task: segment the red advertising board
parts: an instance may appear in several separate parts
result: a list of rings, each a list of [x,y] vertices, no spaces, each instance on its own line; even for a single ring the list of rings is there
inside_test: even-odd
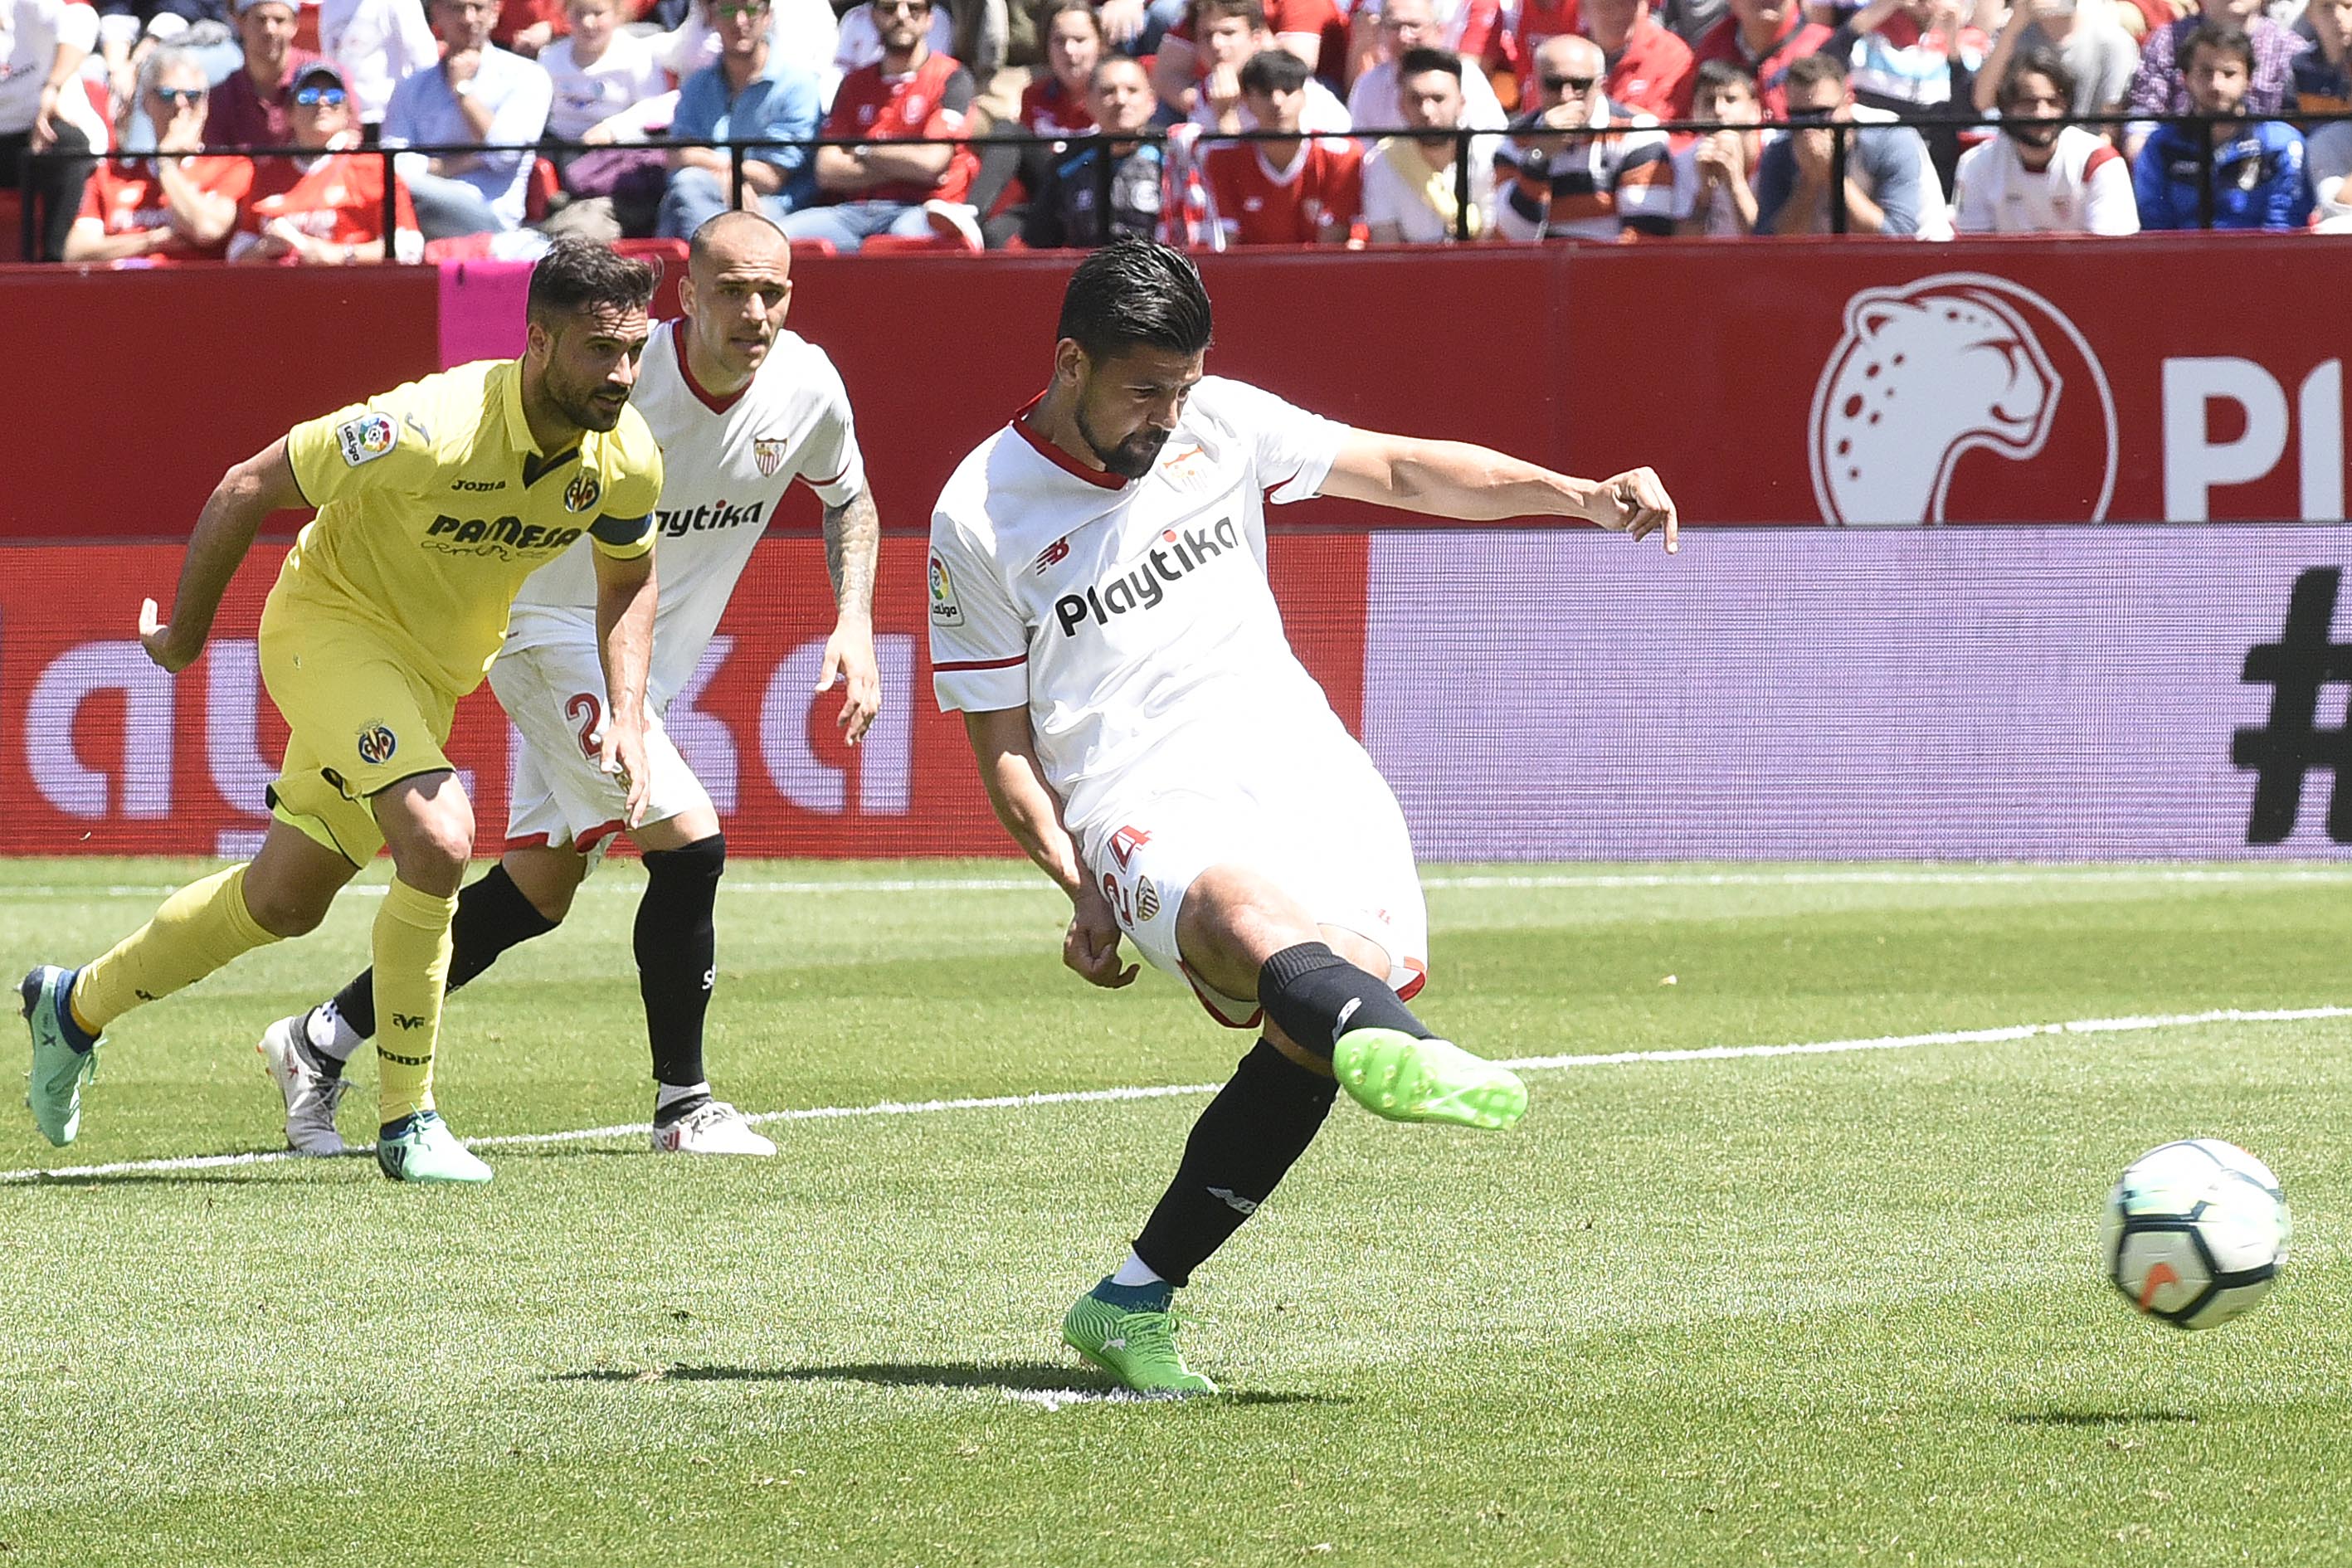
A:
[[[1649,463],[1667,477],[1693,521],[1877,523],[2286,519],[2341,516],[2345,463],[2342,357],[2315,315],[2347,253],[2336,237],[2229,235],[1928,244],[1769,242],[1204,257],[1219,324],[1210,366],[1364,426],[1478,440],[1577,472]],[[437,367],[446,353],[482,352],[478,319],[455,332],[473,265],[318,273],[198,269],[93,276],[60,269],[0,269],[0,300],[26,374],[0,385],[0,432],[11,482],[0,490],[0,537],[182,538],[222,468],[299,419]],[[829,350],[849,385],[886,525],[918,531],[952,465],[1044,382],[1067,258],[807,258],[797,266],[793,325]],[[1313,502],[1277,522],[1381,526],[1382,515]],[[783,524],[814,524],[805,498]]]
[[[174,679],[147,660],[134,636],[141,598],[166,597],[180,566],[178,545],[0,546],[0,790],[13,805],[0,821],[0,854],[247,854],[267,826],[263,792],[276,772],[287,733],[260,685],[252,639],[282,547],[259,545],[231,589],[204,658]],[[813,540],[772,540],[760,546],[694,685],[671,706],[669,730],[718,802],[731,843],[747,854],[815,856],[997,854],[1011,848],[981,793],[959,719],[940,713],[929,691],[922,541],[886,541],[876,622],[885,709],[864,745],[845,747],[835,724],[841,695],[812,690],[833,614],[821,549]],[[1366,547],[1361,534],[1283,537],[1271,547],[1294,642],[1352,726],[1361,715]],[[449,755],[467,773],[486,854],[502,840],[514,738],[486,687],[461,703]]]
[[[1710,245],[1577,251],[1558,336],[1591,384],[1558,384],[1582,413],[1569,421],[1564,460],[1589,469],[1639,458],[1670,479],[1685,516],[1700,521],[1901,524],[1943,521],[2186,521],[2342,518],[2345,471],[2343,347],[2312,306],[2352,254],[2332,237],[2239,235],[2017,243]]]

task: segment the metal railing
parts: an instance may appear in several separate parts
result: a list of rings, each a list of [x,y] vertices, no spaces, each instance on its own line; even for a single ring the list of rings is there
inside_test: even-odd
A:
[[[1192,141],[1198,149],[1225,143],[1342,140],[1368,143],[1392,136],[1427,140],[1442,135],[1453,140],[1457,243],[1475,239],[1472,161],[1479,145],[1517,140],[1532,133],[1581,142],[1663,132],[1675,139],[1727,131],[1781,133],[1824,130],[1832,137],[1828,184],[1830,233],[1843,237],[1852,230],[1846,184],[1854,134],[1902,126],[1919,132],[2000,133],[2000,119],[1952,115],[1887,121],[1781,121],[1753,124],[1689,119],[1641,125],[1589,126],[1536,132],[1522,125],[1501,129],[1354,128],[1348,132],[1202,131]],[[250,147],[207,149],[204,155],[232,155],[254,160],[315,159],[332,151],[382,160],[383,224],[387,259],[394,259],[393,237],[397,231],[395,166],[402,156],[452,157],[491,154],[535,159],[546,155],[637,148],[657,151],[704,149],[727,153],[730,204],[742,205],[746,163],[761,153],[802,149],[812,165],[819,149],[871,145],[873,139],[818,137],[793,139],[656,138],[641,143],[599,144],[548,140],[525,145],[458,142],[347,148]],[[892,138],[891,145],[1064,150],[1092,147],[1097,210],[1108,232],[1118,165],[1131,150],[1150,144],[1164,150],[1176,140],[1169,128],[1156,126],[1132,135],[1010,133],[962,138]],[[2101,129],[2172,124],[2192,128],[2200,161],[2199,228],[2211,230],[2216,216],[2214,128],[2281,121],[2308,126],[2352,121],[2352,110],[2320,113],[2215,117],[2194,113],[2144,115],[2124,112],[2056,117],[2055,123]],[[28,175],[19,174],[26,195],[22,215],[22,256],[37,259],[41,217]],[[47,162],[103,163],[92,154],[26,152],[20,169]],[[152,152],[110,156],[151,159]]]

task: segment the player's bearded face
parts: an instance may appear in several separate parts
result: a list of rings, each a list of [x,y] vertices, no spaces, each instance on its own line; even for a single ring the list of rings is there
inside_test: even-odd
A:
[[[1199,379],[1199,358],[1151,350],[1138,350],[1086,367],[1073,414],[1076,430],[1107,470],[1126,479],[1139,479],[1149,473],[1172,432],[1192,383]]]
[[[583,430],[608,432],[618,424],[636,378],[639,359],[650,331],[646,310],[606,308],[584,311],[551,333],[545,383],[548,400],[565,420]]]

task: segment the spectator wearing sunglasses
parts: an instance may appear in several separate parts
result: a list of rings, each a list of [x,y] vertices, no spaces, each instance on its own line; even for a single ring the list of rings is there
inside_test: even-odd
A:
[[[152,53],[143,70],[142,106],[158,132],[154,155],[101,163],[83,194],[82,205],[63,248],[68,262],[112,262],[141,258],[187,260],[222,258],[253,173],[250,163],[236,156],[203,156],[209,79],[194,52],[169,45]]]
[[[1857,123],[1845,64],[1826,53],[1793,62],[1785,79],[1790,132],[1766,147],[1758,168],[1756,234],[1766,235],[1832,233],[1832,122],[1853,127],[1845,133],[1844,203],[1848,233],[1913,237],[1921,233],[1927,203],[1942,204],[1939,190],[1930,196],[1932,173],[1926,146],[1916,129],[1894,122]]]
[[[1496,232],[1507,240],[1561,238],[1617,240],[1672,235],[1676,219],[1675,180],[1666,136],[1654,118],[1609,100],[1602,88],[1606,67],[1601,47],[1580,36],[1547,38],[1533,54],[1533,108],[1512,125],[1513,135],[1496,154]]]
[[[820,146],[814,161],[822,204],[794,212],[782,226],[792,239],[824,239],[839,250],[854,251],[874,235],[950,235],[976,250],[982,247],[980,229],[966,199],[978,163],[968,144],[957,140],[976,91],[971,77],[955,58],[931,50],[927,40],[935,10],[929,0],[873,0],[868,8],[884,44],[884,58],[843,79],[824,131],[827,140],[854,144]]]
[[[411,153],[399,159],[398,173],[410,188],[423,232],[428,239],[513,230],[521,225],[530,171],[551,104],[552,82],[541,66],[494,46],[488,35],[499,10],[495,0],[435,0],[429,12],[447,47],[438,68],[419,70],[395,88],[382,128],[381,142],[391,148],[483,142],[493,151],[444,155]]]
[[[284,146],[289,144],[293,90],[298,73],[318,58],[293,47],[297,18],[292,0],[245,0],[237,11],[236,26],[243,47],[243,66],[215,86],[206,113],[205,143],[214,149]]]
[[[353,100],[338,68],[323,60],[305,67],[292,89],[291,144],[312,152],[308,159],[257,159],[251,190],[240,208],[226,255],[231,262],[325,265],[347,265],[384,260],[383,159],[350,150],[357,144]],[[423,241],[405,187],[395,185],[396,227],[394,254],[404,262],[422,258]]]
[[[722,50],[719,61],[689,78],[681,90],[671,129],[673,139],[778,142],[745,151],[741,203],[780,222],[813,194],[806,142],[816,134],[819,113],[819,85],[814,74],[785,60],[772,46],[770,0],[719,0],[713,9]],[[677,145],[669,152],[670,174],[656,231],[666,237],[688,238],[733,201],[731,160],[727,150]]]

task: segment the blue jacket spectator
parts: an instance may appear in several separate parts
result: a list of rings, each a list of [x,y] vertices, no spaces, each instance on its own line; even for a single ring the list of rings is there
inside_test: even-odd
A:
[[[2225,138],[2212,146],[2214,228],[2296,230],[2306,226],[2313,206],[2303,137],[2291,127],[2274,121],[2221,128]],[[2201,171],[2196,127],[2165,123],[2153,130],[2134,164],[2134,186],[2143,230],[2189,230],[2200,227],[2200,195]]]
[[[2212,117],[2210,125],[2167,123],[2154,128],[2134,161],[2134,186],[2144,231],[2199,228],[2206,159],[2211,163],[2213,226],[2232,229],[2294,229],[2305,226],[2313,206],[2304,140],[2292,127],[2272,121],[2246,121],[2255,66],[2255,47],[2248,33],[2233,26],[2209,22],[2187,35],[2177,52],[2179,74],[2193,112]]]
[[[769,38],[772,8],[769,0],[717,0],[713,11],[722,50],[719,62],[690,76],[681,89],[669,133],[676,140],[804,142],[817,134],[821,109],[817,78],[772,53]],[[677,146],[670,153],[670,177],[656,231],[663,237],[688,238],[702,222],[732,205],[732,163],[727,150]],[[769,217],[780,220],[815,194],[811,150],[804,144],[747,150],[743,163],[744,182]]]
[[[522,223],[530,177],[552,100],[551,79],[537,63],[492,46],[488,36],[499,12],[495,0],[434,0],[428,12],[448,47],[439,66],[414,72],[394,89],[380,132],[384,147],[486,142],[509,151],[445,156],[411,153],[398,160],[398,172],[409,188],[422,231],[427,239],[514,229]]]

